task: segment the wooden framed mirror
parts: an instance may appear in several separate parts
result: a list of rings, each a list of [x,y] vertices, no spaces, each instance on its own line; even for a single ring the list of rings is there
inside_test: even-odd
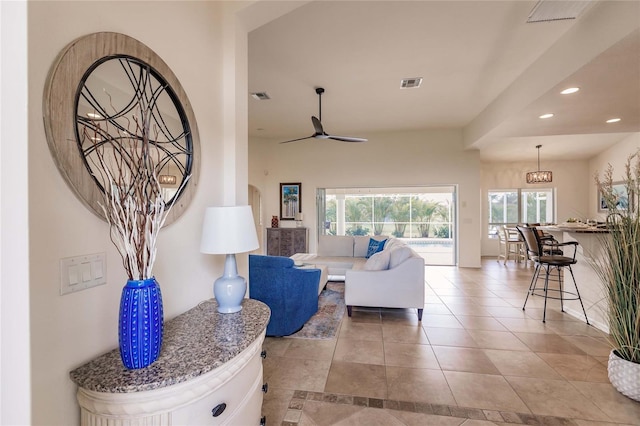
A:
[[[141,140],[139,114],[147,114],[151,129],[147,133],[155,167],[167,205],[173,206],[164,225],[172,223],[185,211],[194,195],[199,173],[200,149],[196,122],[191,105],[179,81],[164,61],[143,43],[120,33],[102,32],[84,36],[67,45],[60,53],[51,67],[44,92],[43,113],[47,141],[57,167],[75,194],[94,213],[104,219],[104,214],[100,205],[103,199],[104,178],[95,159],[96,149],[100,151],[122,170],[127,170],[126,147]]]

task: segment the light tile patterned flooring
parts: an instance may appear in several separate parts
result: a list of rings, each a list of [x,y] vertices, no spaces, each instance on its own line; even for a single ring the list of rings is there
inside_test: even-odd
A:
[[[312,340],[285,338],[267,338],[265,344],[264,377],[270,388],[264,398],[263,411],[269,425],[457,425],[474,426],[498,424],[561,425],[640,425],[640,405],[615,391],[608,381],[606,367],[610,346],[604,334],[580,320],[559,311],[559,301],[549,301],[546,324],[542,324],[542,298],[530,298],[525,312],[521,308],[533,269],[513,262],[506,265],[487,258],[479,269],[436,266],[426,268],[426,301],[422,323],[418,322],[415,310],[355,309],[351,319],[345,315],[337,338],[330,340]]]

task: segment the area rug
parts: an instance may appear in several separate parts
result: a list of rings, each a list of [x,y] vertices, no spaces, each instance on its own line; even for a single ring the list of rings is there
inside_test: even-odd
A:
[[[315,339],[331,339],[335,337],[340,326],[345,311],[344,290],[344,282],[335,282],[329,281],[319,296],[318,302],[319,306],[318,310],[305,324],[301,330],[289,336],[292,338]]]

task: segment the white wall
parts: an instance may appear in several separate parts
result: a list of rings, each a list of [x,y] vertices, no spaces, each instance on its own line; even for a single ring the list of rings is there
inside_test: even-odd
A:
[[[556,188],[556,217],[558,222],[564,222],[568,217],[590,218],[588,203],[588,194],[589,188],[587,184],[589,177],[588,160],[576,160],[574,161],[545,161],[544,169],[553,171],[553,182],[549,184],[534,185],[526,183],[526,173],[536,169],[537,165],[535,161],[527,162],[483,162],[481,166],[482,196],[482,256],[497,256],[499,252],[499,244],[497,239],[489,239],[487,235],[488,225],[488,202],[487,195],[489,190],[528,188],[547,188],[551,187]]]
[[[223,256],[207,256],[199,253],[202,214],[207,205],[220,205],[223,199],[222,134],[224,123],[221,96],[223,86],[220,2],[28,2],[29,120],[29,195],[32,386],[32,424],[71,425],[79,423],[79,410],[75,397],[75,385],[69,380],[69,371],[100,354],[117,347],[117,321],[120,293],[126,279],[119,256],[109,240],[107,225],[91,213],[76,199],[56,168],[46,142],[42,118],[42,96],[48,69],[59,51],[77,37],[97,31],[115,31],[134,37],[149,46],[168,64],[182,84],[193,106],[200,134],[202,157],[199,188],[191,205],[181,218],[160,233],[157,261],[154,272],[162,287],[166,320],[194,306],[201,300],[212,297],[212,282],[222,271]],[[106,285],[63,296],[59,295],[59,262],[61,258],[99,252],[107,252]]]
[[[30,350],[29,325],[28,200],[26,195],[28,190],[28,125],[26,113],[28,92],[27,77],[27,7],[25,2],[0,2],[0,217],[0,424],[5,425],[31,424]]]
[[[356,144],[314,139],[288,144],[256,139],[249,142],[249,182],[261,190],[263,205],[263,222],[269,227],[271,215],[279,215],[279,183],[284,182],[302,182],[302,209],[305,217],[304,224],[310,228],[310,251],[314,251],[316,246],[316,228],[315,193],[317,188],[338,187],[372,187],[450,184],[457,184],[459,189],[459,265],[463,267],[480,267],[480,165],[478,151],[464,151],[462,147],[462,135],[460,130],[431,130],[425,131],[368,134],[368,143]],[[295,221],[285,222],[280,226],[295,226]]]
[[[597,211],[598,201],[597,189],[594,181],[594,177],[597,173],[602,177],[604,172],[610,163],[613,168],[613,181],[622,180],[624,172],[624,167],[629,156],[640,149],[640,133],[633,133],[623,140],[589,161],[589,213],[591,217],[597,217],[601,220],[605,220],[606,214]]]

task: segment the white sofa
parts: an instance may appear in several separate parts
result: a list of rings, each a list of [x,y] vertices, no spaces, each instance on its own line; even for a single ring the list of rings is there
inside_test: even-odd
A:
[[[319,236],[318,254],[298,253],[292,256],[296,263],[303,264],[323,265],[327,268],[328,278],[332,280],[345,279],[345,302],[347,306],[348,315],[352,316],[352,306],[384,307],[395,308],[416,308],[421,321],[424,304],[425,291],[424,268],[424,259],[403,242],[397,239],[380,236],[373,237],[363,236]],[[383,250],[367,259],[366,255],[371,237],[377,240],[387,239]]]

